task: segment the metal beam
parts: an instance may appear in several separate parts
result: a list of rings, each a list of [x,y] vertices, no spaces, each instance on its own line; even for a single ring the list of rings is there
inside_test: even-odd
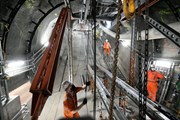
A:
[[[164,23],[159,21],[159,22],[148,16],[148,20],[149,24],[161,33],[168,38],[170,39],[168,40],[170,40],[176,45],[179,47],[180,47],[180,33],[179,33]]]
[[[97,22],[98,20],[101,21],[110,21],[114,20],[114,17],[106,16],[100,16],[96,17]],[[76,13],[72,14],[73,18],[74,19],[81,19],[81,13]],[[87,15],[87,19],[93,19],[92,16]],[[82,18],[85,18],[84,12],[82,15]]]
[[[33,93],[32,104],[31,112],[32,120],[37,120],[42,110],[47,99],[52,93],[55,77],[56,72],[58,64],[59,56],[63,39],[64,33],[66,27],[66,23],[69,17],[70,20],[70,17],[69,10],[66,6],[66,8],[62,8],[61,12],[54,28],[49,41],[50,41],[50,43],[49,47],[47,47],[39,64],[39,66],[36,74],[30,88],[30,92]]]

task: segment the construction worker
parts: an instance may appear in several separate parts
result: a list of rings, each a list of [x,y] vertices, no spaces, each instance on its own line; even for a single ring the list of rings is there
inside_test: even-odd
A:
[[[176,94],[176,98],[175,102],[174,107],[177,111],[180,117],[180,74],[178,74],[178,77],[175,88],[177,88],[175,90]]]
[[[77,97],[76,93],[86,88],[86,86],[89,86],[90,84],[90,82],[86,82],[86,84],[81,87],[74,87],[76,86],[68,81],[64,81],[62,84],[65,91],[66,91],[65,96],[65,98],[63,102],[64,108],[64,117],[67,118],[79,118],[80,116],[78,112],[86,103],[87,105],[87,100],[85,97],[82,103],[78,106],[77,101]]]
[[[106,55],[109,55],[110,53],[111,46],[107,39],[106,39],[104,43],[104,48],[103,46],[104,50],[104,54]]]
[[[96,38],[99,39],[100,35],[99,31],[96,31]]]
[[[147,86],[148,94],[148,98],[152,100],[152,101],[156,101],[156,96],[158,89],[158,81],[159,79],[163,79],[164,77],[164,75],[159,72],[155,70],[155,66],[153,64],[150,66],[150,70],[148,70],[148,79]]]

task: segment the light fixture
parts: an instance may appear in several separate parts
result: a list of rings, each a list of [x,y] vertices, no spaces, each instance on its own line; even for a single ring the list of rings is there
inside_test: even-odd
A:
[[[7,64],[5,66],[5,73],[10,77],[17,75],[23,72],[25,69],[24,67],[26,62],[22,60],[18,60],[16,61],[11,61],[7,62]]]
[[[47,42],[49,37],[48,37],[47,33],[47,29],[42,36],[41,39],[41,44],[43,45]]]
[[[111,21],[106,21],[106,27],[109,28],[111,27]]]
[[[55,24],[57,20],[57,18],[53,19],[48,25],[48,26],[43,34],[41,38],[41,42],[40,40],[41,44],[42,46],[43,44],[46,48],[48,45],[49,39],[53,30]]]
[[[8,67],[10,68],[23,66],[25,63],[25,61],[19,60],[17,61],[13,61],[8,63],[7,66]]]
[[[44,47],[47,47],[49,44],[48,40],[44,45]]]
[[[155,65],[159,67],[161,67],[170,68],[170,67],[172,63],[168,61],[157,60],[156,62],[155,60]]]

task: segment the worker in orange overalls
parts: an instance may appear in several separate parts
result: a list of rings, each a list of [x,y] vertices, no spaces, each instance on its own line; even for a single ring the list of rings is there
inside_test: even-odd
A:
[[[156,101],[156,94],[158,90],[158,79],[163,79],[164,77],[164,75],[159,72],[155,70],[155,66],[153,65],[152,64],[149,71],[148,69],[148,79],[147,86],[148,94],[148,98],[152,100],[152,101]]]
[[[90,82],[86,82],[86,85],[84,85],[81,87],[74,87],[76,86],[68,81],[64,81],[62,84],[65,91],[66,91],[63,103],[64,107],[64,117],[67,118],[78,118],[80,117],[78,112],[86,103],[87,105],[87,100],[85,97],[82,103],[78,106],[77,101],[77,97],[76,93],[86,88],[86,86],[89,86],[90,84]]]
[[[104,43],[104,48],[103,46],[104,50],[104,54],[107,55],[105,54],[109,55],[110,53],[111,46],[107,39],[106,39]]]

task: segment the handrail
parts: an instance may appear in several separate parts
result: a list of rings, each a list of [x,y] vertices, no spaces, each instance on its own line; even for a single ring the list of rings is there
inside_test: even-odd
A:
[[[21,108],[11,120],[14,120],[21,119],[28,115],[29,112],[27,104],[23,104]]]
[[[36,63],[37,65],[38,60],[39,62],[42,57],[45,50],[45,48],[43,47],[39,49],[36,53],[32,55],[30,59],[25,61],[27,64],[27,65],[19,67],[18,67],[15,69],[11,70],[5,73],[7,74],[12,72],[16,72],[17,70],[22,72],[19,73],[23,73],[33,69],[33,68],[35,65]],[[1,62],[4,63],[4,62],[5,61]],[[33,57],[36,56],[35,58]]]
[[[37,55],[39,55],[39,53],[40,53],[46,49],[44,46],[42,47],[37,51],[35,52],[37,53],[35,53],[31,56],[32,58]]]

